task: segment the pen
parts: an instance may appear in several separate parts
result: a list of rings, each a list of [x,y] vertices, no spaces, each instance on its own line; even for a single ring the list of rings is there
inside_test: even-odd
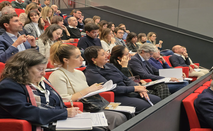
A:
[[[73,105],[73,101],[71,100],[70,99],[71,107],[75,107]]]
[[[104,83],[105,82],[100,82],[102,83],[98,83],[97,86],[98,86]]]

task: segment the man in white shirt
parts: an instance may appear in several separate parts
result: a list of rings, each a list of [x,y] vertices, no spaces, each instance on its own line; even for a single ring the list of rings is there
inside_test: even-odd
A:
[[[77,28],[78,22],[76,18],[74,17],[70,17],[68,20],[68,27],[67,28],[70,34],[70,37],[73,38],[80,38],[81,37],[81,33],[79,29]]]

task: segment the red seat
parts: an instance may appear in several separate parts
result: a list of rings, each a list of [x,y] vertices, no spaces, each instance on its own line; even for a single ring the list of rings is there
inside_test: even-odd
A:
[[[15,8],[15,11],[18,16],[22,13],[25,13],[25,10],[21,9],[19,9]]]
[[[106,99],[108,102],[114,102],[114,92],[110,91],[106,92],[99,93],[99,95]]]
[[[212,78],[211,80],[204,83],[203,86],[208,86],[209,87],[212,81]]]
[[[78,43],[79,39],[73,39],[75,40],[73,41]]]
[[[87,68],[85,67],[81,67],[79,68],[74,68],[81,71],[83,71]]]
[[[194,91],[194,93],[199,93],[200,95],[203,91],[204,90],[208,88],[208,86],[200,86],[199,88]]]
[[[46,72],[46,74],[44,76],[47,80],[52,72]]]
[[[63,15],[63,19],[65,19],[67,16],[68,15]]]
[[[212,131],[212,129],[206,128],[192,128],[194,129],[190,129],[190,131]]]
[[[0,62],[0,75],[1,75],[5,67],[5,63]]]
[[[56,68],[50,63],[52,62],[48,62],[47,67],[48,68]]]
[[[207,128],[201,128],[200,125],[196,112],[194,106],[194,100],[198,97],[199,93],[193,93],[191,94],[182,100],[184,106],[186,111],[187,115],[189,121],[190,129],[192,129],[194,130],[192,131],[196,131],[196,130],[198,131],[197,129],[202,129],[202,131],[212,131],[210,128],[210,130]],[[197,128],[195,129],[197,130],[194,129],[192,128]]]
[[[78,43],[63,43],[66,44],[72,45],[77,47]]]
[[[30,123],[29,122],[25,120],[11,119],[0,119],[0,130],[3,131],[32,131],[32,127]]]
[[[83,111],[83,103],[79,102],[73,102],[73,106],[75,107],[79,107],[79,110],[82,111]],[[64,102],[64,103],[67,108],[71,108],[71,103],[69,102]]]

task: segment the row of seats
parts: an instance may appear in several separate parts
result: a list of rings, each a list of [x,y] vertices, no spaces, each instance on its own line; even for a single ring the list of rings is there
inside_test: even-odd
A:
[[[186,111],[189,122],[190,127],[190,131],[212,131],[212,129],[208,128],[201,128],[196,112],[194,106],[194,101],[203,90],[207,89],[210,85],[212,81],[213,80],[210,80],[206,82],[192,93],[182,100],[184,106]]]

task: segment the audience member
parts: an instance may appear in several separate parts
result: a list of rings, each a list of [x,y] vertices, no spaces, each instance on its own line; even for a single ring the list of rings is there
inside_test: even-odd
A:
[[[114,31],[115,41],[116,46],[117,45],[121,45],[127,47],[127,46],[123,40],[122,37],[123,39],[124,30],[122,28],[116,27]]]
[[[33,37],[34,36],[36,38],[38,38],[44,31],[44,27],[43,27],[40,19],[39,16],[38,12],[34,10],[31,10],[28,15],[28,20],[25,25],[24,28],[27,32],[31,33]]]
[[[46,7],[44,6],[49,6],[50,8],[50,0],[44,0],[44,4],[41,5],[42,8]]]
[[[41,16],[45,24],[44,26],[47,27],[51,25],[51,20],[53,16],[53,9],[50,7],[48,6],[46,6],[42,9]]]
[[[0,3],[0,17],[2,14],[2,12],[1,12],[4,7],[7,6],[12,7],[10,2],[8,1],[4,1]]]
[[[51,8],[53,9],[54,13],[53,15],[55,16],[55,15],[63,17],[63,15],[62,15],[60,10],[58,10],[58,6],[56,5],[52,5]]]
[[[189,67],[189,76],[193,76],[197,77],[198,80],[201,76],[206,75],[202,72],[196,72],[190,65],[189,57],[187,56],[185,56],[185,61],[181,55],[183,54],[184,50],[184,48],[183,47],[179,45],[174,45],[176,46],[173,46],[172,50],[174,53],[169,59],[173,67],[181,66],[188,67]]]
[[[97,38],[99,28],[98,25],[97,25],[94,23],[87,23],[89,24],[85,25],[85,29],[84,27],[86,34],[86,36],[80,38],[79,43],[78,41],[78,46],[79,48],[84,50],[88,47],[91,46],[101,46],[101,43],[99,38]]]
[[[154,45],[152,44],[146,43],[142,45],[141,45],[138,50],[136,55],[133,56],[129,62],[129,65],[133,73],[133,75],[139,75],[141,79],[149,79],[156,80],[164,78],[164,77],[159,76],[159,70],[152,66],[148,61],[153,54],[153,52],[157,52],[158,51]],[[169,86],[170,93],[173,93],[187,85],[188,85],[188,82],[184,82],[182,83],[167,83],[168,88]],[[174,81],[178,82],[178,79],[176,78],[171,78],[170,81]]]
[[[139,33],[137,39],[137,43],[135,43],[139,46],[145,43],[146,43],[147,39],[146,34],[144,33]]]
[[[64,40],[61,42],[66,43],[70,43],[74,41],[74,39],[70,37],[70,34],[66,27],[67,26],[62,25],[65,24],[63,22],[63,18],[60,16],[53,16],[52,21],[51,19],[51,24],[56,24],[60,26],[63,30],[61,40]]]
[[[76,18],[78,22],[77,28],[82,29],[84,29],[83,19],[82,16],[82,12],[78,9],[73,9],[69,16],[67,16],[64,20],[64,25],[67,26],[68,26],[68,21],[69,17],[73,17],[72,16]]]
[[[7,59],[11,58],[10,57],[18,52],[23,51],[30,48],[34,48],[38,49],[35,42],[35,38],[32,36],[26,35],[28,36],[19,34],[19,31],[22,31],[22,23],[21,23],[17,14],[10,14],[6,15],[3,15],[0,19],[0,26],[6,30],[0,37],[0,62],[1,62],[5,63]]]
[[[128,49],[132,52],[137,52],[138,46],[136,43],[137,41],[137,34],[133,32],[130,32],[127,37],[126,40]]]
[[[130,32],[129,30],[126,30],[126,26],[122,23],[117,26],[121,28],[124,30],[123,39],[124,40],[126,40],[127,36]]]
[[[76,27],[78,24],[78,22],[76,18],[74,17],[70,17],[68,20],[68,24],[69,24],[67,28],[70,34],[70,37],[73,38],[80,38],[81,37],[81,33],[79,29]]]
[[[101,17],[99,16],[93,16],[93,20],[96,25],[99,24]]]
[[[115,26],[113,22],[108,22],[108,24],[107,28],[111,29],[112,31],[113,32],[114,32]]]
[[[37,44],[39,48],[39,52],[43,55],[48,59],[50,55],[50,46],[54,44],[54,42],[58,40],[61,36],[62,34],[62,30],[63,30],[59,25],[53,24],[46,28],[45,32],[42,34],[40,36],[37,41]]]
[[[75,101],[79,100],[82,97],[91,92],[93,92],[102,88],[102,85],[97,86],[97,83],[96,83],[89,87],[86,81],[86,80],[85,76],[83,72],[75,69],[76,67],[80,67],[82,64],[83,58],[81,57],[81,53],[79,49],[77,47],[66,44],[63,44],[59,42],[55,42],[51,47],[51,55],[50,59],[52,63],[52,64],[57,65],[56,67],[60,66],[60,68],[52,73],[49,78],[50,81],[57,91],[61,96],[64,102]],[[111,130],[118,126],[124,122],[126,121],[126,116],[120,113],[112,111],[108,111],[102,110],[105,114],[109,124],[108,128]],[[85,105],[83,106],[87,106],[89,105]]]
[[[73,117],[80,112],[78,107],[66,108],[60,96],[54,89],[51,85],[43,76],[45,75],[45,71],[47,63],[47,59],[35,50],[30,49],[20,52],[16,54],[10,59],[6,62],[5,68],[1,76],[0,89],[0,118],[11,119],[21,119],[26,120],[32,124],[32,130],[35,131],[37,126],[44,125],[46,125],[45,129],[40,127],[41,130],[47,131],[50,125],[54,122],[58,120],[64,120],[68,117]],[[38,131],[39,127],[37,127]]]
[[[111,52],[112,49],[115,45],[115,39],[114,39],[112,30],[108,28],[107,28],[102,31],[102,35],[100,36],[101,44],[102,47],[105,51],[110,52]]]
[[[101,36],[102,30],[107,28],[108,24],[109,23],[105,20],[101,20],[98,25],[99,25],[99,38]]]
[[[146,87],[137,85],[136,83],[127,77],[114,66],[113,64],[107,63],[107,57],[105,51],[99,46],[91,46],[86,49],[84,53],[86,60],[88,63],[88,65],[85,72],[86,79],[88,84],[91,85],[97,82],[97,83],[101,82],[105,82],[109,80],[112,80],[117,86],[116,88],[112,90],[115,94],[115,102],[119,102],[122,104],[120,105],[128,106],[132,106],[136,107],[136,111],[135,114],[139,114],[140,113],[144,110],[151,106],[151,105],[146,101],[150,99],[155,105],[159,100],[160,102],[160,98],[157,96],[149,94],[148,96],[147,92]]]
[[[84,21],[85,26],[87,23],[94,23],[93,19],[91,18],[86,18]]]
[[[213,112],[213,101],[212,103],[213,97],[212,98],[213,94],[213,81],[212,81],[210,86],[209,88],[204,90],[201,94],[198,95],[197,99],[195,99],[194,104],[195,109],[197,116],[198,117],[201,128],[209,128],[213,129],[213,122],[212,124],[213,118],[212,116]]]
[[[143,85],[144,85],[147,83],[143,80],[139,80],[141,79],[136,77],[138,76],[133,76],[133,75],[130,68],[128,66],[128,62],[130,59],[131,55],[129,54],[129,50],[124,46],[120,45],[116,45],[118,46],[113,47],[110,58],[110,63],[113,63],[125,76],[130,78],[134,80]],[[145,89],[148,89],[150,94],[153,94],[158,96],[162,99],[163,99],[169,96],[170,94],[168,87],[163,82],[162,84],[158,84],[151,86],[150,86]]]
[[[26,4],[21,1],[23,0],[15,0],[17,1],[12,1],[11,4],[13,8],[25,9],[26,8]]]

